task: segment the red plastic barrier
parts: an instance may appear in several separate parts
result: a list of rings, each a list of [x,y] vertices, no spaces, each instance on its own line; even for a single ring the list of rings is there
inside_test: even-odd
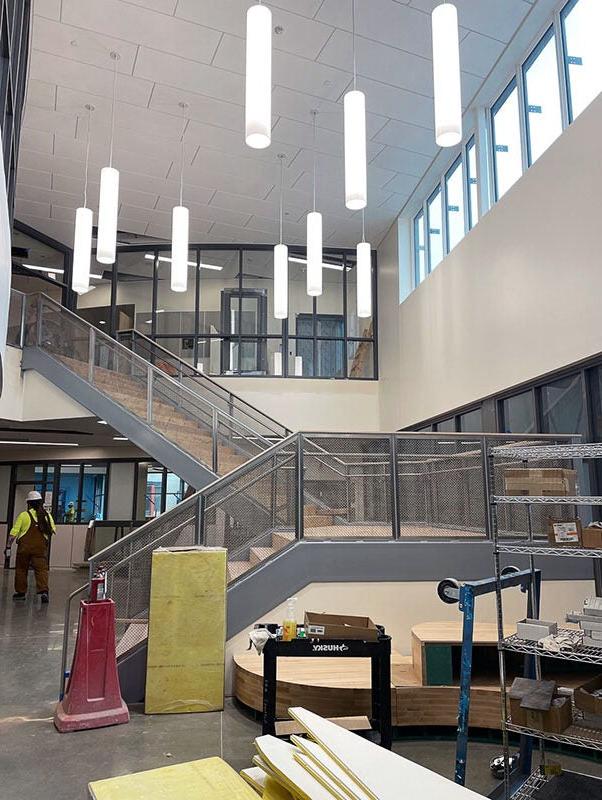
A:
[[[117,672],[115,645],[115,607],[112,599],[100,600],[85,600],[81,602],[78,632],[72,668],[64,698],[57,706],[54,719],[55,726],[61,732],[89,729],[125,723],[129,721],[129,711],[121,696]]]

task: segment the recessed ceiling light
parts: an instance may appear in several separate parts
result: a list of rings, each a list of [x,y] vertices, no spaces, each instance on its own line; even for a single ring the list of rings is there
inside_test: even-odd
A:
[[[101,325],[105,325],[106,323],[106,321],[102,320],[100,320],[99,323]]]
[[[127,437],[115,436],[114,435],[113,440],[118,441],[128,441],[128,439]]]
[[[103,425],[107,425],[108,423],[106,421],[102,420],[98,420],[97,423]]]
[[[201,262],[199,266],[202,269],[217,271],[222,271],[224,267],[217,265],[213,265]],[[164,256],[158,256],[158,261],[160,262],[171,263],[172,259],[168,257]],[[145,259],[148,260],[154,261],[155,257],[152,253],[145,254]],[[188,261],[188,266],[196,267],[197,265],[196,261]]]
[[[342,264],[334,264],[323,262],[321,266],[325,269],[329,269],[342,272],[344,268]],[[289,261],[296,263],[307,264],[307,259],[299,257],[293,256],[289,256]],[[349,271],[352,267],[347,266],[346,270]]]
[[[0,443],[2,445],[12,445],[35,446],[46,446],[69,447],[76,447],[80,445],[77,443],[53,442],[38,442],[19,440],[1,440]]]
[[[48,274],[64,274],[64,270],[56,268],[35,265],[27,264],[23,263],[22,266],[30,270],[44,272]]]

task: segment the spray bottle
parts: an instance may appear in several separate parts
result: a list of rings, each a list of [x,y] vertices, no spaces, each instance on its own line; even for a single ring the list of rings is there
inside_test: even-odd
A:
[[[291,641],[297,637],[297,611],[296,607],[297,601],[297,597],[292,597],[287,600],[287,604],[285,616],[283,623],[283,641]]]

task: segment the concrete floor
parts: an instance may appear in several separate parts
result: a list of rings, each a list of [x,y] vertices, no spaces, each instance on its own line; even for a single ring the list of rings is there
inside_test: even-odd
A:
[[[28,800],[41,796],[58,800],[85,800],[89,781],[220,754],[237,770],[250,765],[254,753],[253,740],[260,732],[260,724],[228,699],[224,713],[189,715],[145,716],[142,707],[132,707],[130,725],[61,735],[53,728],[52,717],[58,694],[65,597],[85,580],[85,573],[54,571],[51,576],[51,603],[42,607],[32,593],[23,604],[11,600],[13,572],[0,570],[0,661],[2,673],[0,695],[0,797],[4,800]],[[448,777],[453,777],[454,741],[408,741],[395,743],[395,751]],[[500,752],[499,745],[474,743],[470,746],[467,785],[476,792],[486,795],[496,786],[489,772],[489,759]],[[577,759],[561,757],[563,767],[602,776],[602,766]]]

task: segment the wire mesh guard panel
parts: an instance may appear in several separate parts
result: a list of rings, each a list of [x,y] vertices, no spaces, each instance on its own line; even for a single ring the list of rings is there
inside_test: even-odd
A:
[[[560,521],[574,519],[577,514],[574,506],[567,505],[535,504],[531,505],[498,503],[496,509],[498,537],[503,538],[515,538],[524,539],[529,538],[531,530],[534,539],[543,540],[547,538],[547,525],[550,518]],[[522,443],[515,440],[499,440],[495,442],[496,448],[506,446],[509,455],[497,452],[490,461],[491,471],[490,481],[493,495],[506,496],[505,476],[508,469],[516,470],[527,469],[575,469],[577,473],[577,494],[589,494],[589,479],[587,468],[578,462],[570,459],[522,461],[511,457],[512,446],[519,447]],[[548,446],[555,443],[562,444],[566,443],[566,437],[556,441],[550,439],[528,442],[529,446]],[[578,515],[585,525],[591,518],[590,508],[582,508]]]
[[[37,345],[47,352],[62,360],[72,369],[80,374],[87,374],[87,365],[89,358],[89,336],[87,327],[83,324],[79,324],[77,319],[62,314],[60,308],[49,303],[39,296],[28,297],[26,320],[26,344],[33,346]]]
[[[483,473],[483,447],[481,439],[436,437],[431,438],[405,437],[399,434],[396,438],[400,530],[401,538],[425,538],[484,537],[486,533],[486,509]]]
[[[147,619],[150,590],[152,551],[159,547],[191,546],[195,544],[195,534],[198,522],[198,498],[194,496],[125,537],[105,552],[99,553],[90,560],[91,574],[99,567],[107,571],[107,594],[116,603],[116,632],[118,641],[128,632],[132,635],[131,626]]]
[[[369,437],[303,436],[304,491],[303,496],[304,538],[392,538],[390,437]]]
[[[295,496],[296,476],[294,443],[281,446],[237,474],[230,480],[213,490],[209,488],[205,495],[205,507],[203,517],[203,530],[204,540],[207,545],[227,548],[229,561],[249,561],[251,547],[262,547],[274,550],[279,548],[278,534],[295,534]]]

